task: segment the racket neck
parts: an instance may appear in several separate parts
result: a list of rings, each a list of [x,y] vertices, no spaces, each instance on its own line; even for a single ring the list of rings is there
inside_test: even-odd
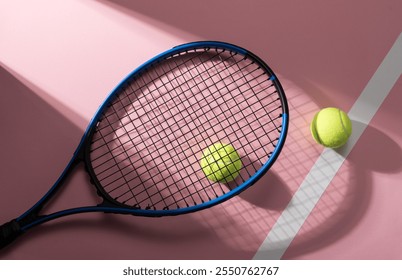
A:
[[[43,208],[55,194],[64,184],[71,173],[75,168],[78,164],[82,162],[81,152],[77,151],[55,183],[39,201],[27,211],[20,216],[16,220],[19,224],[22,227],[30,223],[38,217],[40,212]]]

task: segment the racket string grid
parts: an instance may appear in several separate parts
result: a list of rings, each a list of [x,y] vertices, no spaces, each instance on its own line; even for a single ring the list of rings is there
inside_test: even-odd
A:
[[[171,56],[148,67],[127,83],[111,103],[97,125],[91,145],[91,160],[94,171],[104,192],[113,200],[128,207],[157,210],[176,209],[193,206],[207,202],[225,194],[246,181],[257,172],[272,154],[278,141],[282,123],[282,104],[270,75],[256,62],[238,53],[216,48],[188,51]],[[217,142],[232,144],[241,156],[243,166],[238,177],[232,182],[225,184],[213,182],[207,179],[199,164],[203,149]]]

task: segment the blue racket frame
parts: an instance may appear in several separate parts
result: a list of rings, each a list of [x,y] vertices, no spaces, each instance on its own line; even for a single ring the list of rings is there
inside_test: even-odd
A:
[[[281,151],[285,141],[288,130],[289,118],[287,101],[282,86],[272,70],[268,66],[267,64],[258,57],[245,49],[232,44],[214,41],[202,41],[184,44],[177,46],[158,55],[141,65],[133,71],[114,88],[99,108],[90,122],[72,158],[69,163],[53,186],[49,190],[37,203],[22,215],[15,220],[21,225],[20,231],[25,231],[34,226],[64,216],[87,212],[102,212],[107,213],[130,214],[140,216],[156,217],[177,215],[201,210],[223,202],[232,197],[237,195],[252,185],[257,181],[267,172],[277,159]],[[270,80],[274,83],[278,92],[282,106],[282,127],[276,147],[266,163],[253,175],[245,182],[227,193],[221,196],[201,204],[184,208],[164,210],[159,210],[131,208],[125,205],[112,202],[108,199],[108,195],[102,189],[89,163],[89,153],[87,148],[95,127],[99,120],[103,111],[110,103],[118,92],[130,81],[144,70],[154,63],[181,52],[199,48],[215,48],[228,50],[250,57],[260,64],[270,76]],[[66,178],[78,163],[83,161],[92,181],[96,187],[102,194],[104,202],[95,206],[87,206],[68,209],[46,215],[37,215],[42,207],[61,186]]]

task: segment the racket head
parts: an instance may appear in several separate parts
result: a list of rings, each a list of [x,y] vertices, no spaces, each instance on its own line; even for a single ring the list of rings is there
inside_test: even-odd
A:
[[[207,208],[222,202],[240,193],[252,185],[269,170],[279,155],[286,139],[289,121],[287,101],[282,87],[277,77],[264,61],[252,53],[242,48],[228,43],[212,41],[201,41],[178,46],[155,57],[134,70],[114,89],[100,107],[91,121],[81,143],[84,154],[84,161],[91,180],[105,201],[100,205],[105,211],[147,216],[162,216],[183,214]],[[232,144],[240,155],[243,165],[239,177],[227,184],[213,182],[207,179],[200,166],[202,150],[217,142]]]

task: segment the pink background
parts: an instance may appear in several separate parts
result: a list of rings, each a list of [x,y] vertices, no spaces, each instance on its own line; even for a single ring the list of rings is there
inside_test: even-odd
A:
[[[40,0],[33,3],[18,0],[0,2],[0,128],[0,223],[15,218],[37,201],[55,181],[71,157],[92,115],[113,87],[135,67],[157,54],[175,45],[196,40],[217,40],[231,42],[251,50],[263,59],[278,73],[289,100],[291,123],[286,147],[271,172],[245,193],[217,207],[185,216],[153,219],[138,217],[95,214],[85,214],[63,218],[34,229],[0,253],[0,259],[251,259],[323,149],[310,138],[308,127],[311,118],[320,107],[334,106],[349,110],[402,30],[401,0],[371,1],[360,0],[331,2],[315,0],[297,1],[184,1],[73,0],[67,1]],[[399,79],[285,254],[284,259],[402,259],[402,215],[400,199],[402,195],[402,135],[400,130],[402,94],[402,83]],[[96,202],[97,198],[83,170],[77,170],[66,188],[50,206],[49,211]]]

